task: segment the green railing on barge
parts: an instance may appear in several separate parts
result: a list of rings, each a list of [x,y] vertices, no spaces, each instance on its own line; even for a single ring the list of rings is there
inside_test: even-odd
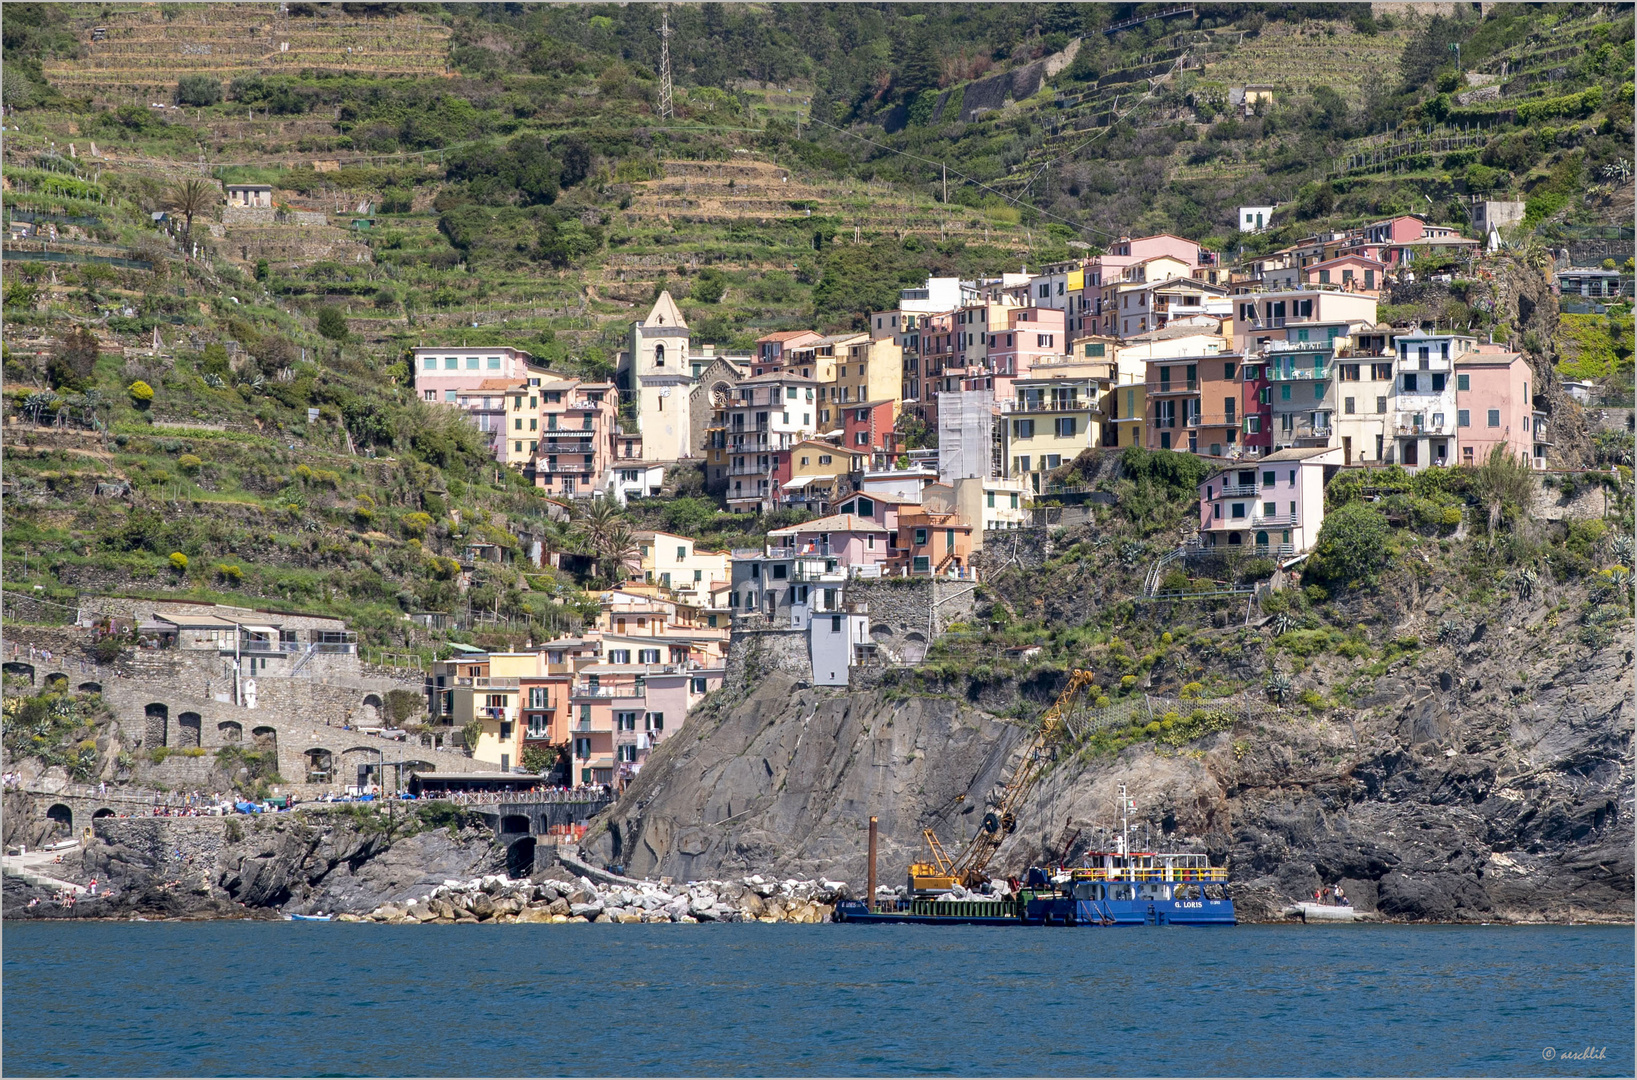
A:
[[[911,902],[909,914],[916,916],[960,918],[1022,918],[1024,907],[1022,900],[968,901],[955,901],[918,899]]]

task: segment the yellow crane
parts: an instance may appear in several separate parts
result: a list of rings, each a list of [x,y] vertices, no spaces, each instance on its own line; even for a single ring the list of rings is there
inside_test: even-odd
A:
[[[1043,716],[1040,729],[1024,753],[1018,767],[1003,791],[999,804],[984,815],[978,831],[966,848],[954,857],[948,856],[931,827],[923,831],[933,861],[912,863],[909,869],[909,886],[912,892],[947,891],[958,883],[969,889],[987,881],[986,869],[1005,837],[1016,829],[1016,812],[1025,796],[1042,774],[1046,761],[1045,749],[1062,738],[1077,698],[1093,684],[1093,671],[1076,668],[1055,702]]]

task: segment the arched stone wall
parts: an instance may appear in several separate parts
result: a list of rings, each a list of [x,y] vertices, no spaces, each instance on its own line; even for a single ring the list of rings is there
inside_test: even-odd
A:
[[[184,712],[178,715],[178,746],[186,748],[202,746],[202,720],[200,714],[193,712]]]
[[[161,703],[151,703],[145,706],[145,715],[146,719],[143,742],[146,747],[150,748],[167,745],[169,711],[167,706]]]

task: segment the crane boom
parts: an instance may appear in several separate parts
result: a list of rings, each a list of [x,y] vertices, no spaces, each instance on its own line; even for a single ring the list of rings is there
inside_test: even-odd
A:
[[[1047,746],[1062,735],[1077,698],[1092,683],[1094,675],[1090,670],[1076,669],[1058,698],[1043,716],[1040,729],[1024,753],[1021,761],[1004,790],[998,807],[985,815],[977,835],[955,859],[947,873],[969,888],[987,880],[985,871],[1006,836],[1016,829],[1016,811],[1043,771]]]

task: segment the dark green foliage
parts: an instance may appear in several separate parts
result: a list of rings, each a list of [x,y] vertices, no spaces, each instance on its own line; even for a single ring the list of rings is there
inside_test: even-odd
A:
[[[320,309],[317,320],[317,330],[323,336],[334,341],[345,341],[348,336],[348,327],[344,312],[338,307],[332,305]]]
[[[179,104],[194,106],[207,106],[217,104],[223,100],[223,92],[220,80],[204,75],[185,75],[180,78],[176,95]]]
[[[1198,487],[1212,471],[1212,465],[1196,455],[1166,450],[1148,450],[1138,447],[1127,447],[1121,454],[1121,469],[1124,476],[1138,483],[1151,482],[1165,488],[1168,494],[1183,496],[1195,495]]]
[[[1327,514],[1316,545],[1304,568],[1303,579],[1333,591],[1373,586],[1387,559],[1387,542],[1391,529],[1382,513],[1369,504],[1350,502]]]

